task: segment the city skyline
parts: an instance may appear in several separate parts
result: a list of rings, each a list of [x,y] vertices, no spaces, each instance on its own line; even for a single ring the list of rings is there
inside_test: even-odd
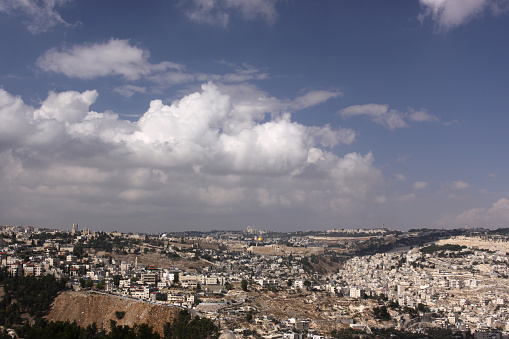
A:
[[[505,227],[509,226],[508,159],[503,153],[509,141],[505,128],[508,123],[509,66],[507,62],[509,22],[509,0],[414,0],[349,2],[197,0],[138,2],[62,1],[0,1],[0,61],[0,224],[21,224],[62,229],[78,222],[84,229],[153,232],[255,228],[282,231],[317,229],[386,227],[403,230],[422,227]]]

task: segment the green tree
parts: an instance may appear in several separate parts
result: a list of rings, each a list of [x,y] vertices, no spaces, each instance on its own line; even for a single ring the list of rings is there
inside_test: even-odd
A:
[[[141,324],[135,324],[132,328],[127,325],[123,326],[119,325],[117,327],[117,322],[113,320],[110,320],[110,333],[102,337],[104,339],[160,339],[161,337],[158,332],[154,332],[152,327],[145,323]]]
[[[246,279],[243,279],[241,282],[241,287],[243,291],[247,291],[248,289],[247,290],[248,283]]]
[[[115,275],[113,278],[113,284],[118,287],[120,283],[120,281],[122,278],[122,276],[120,275]]]
[[[105,288],[105,280],[103,279],[96,284],[96,288],[102,290]]]
[[[391,318],[386,306],[382,306],[380,307],[374,307],[373,310],[374,317],[378,319],[385,320],[390,320]]]
[[[192,339],[201,338],[206,339],[219,337],[219,329],[210,319],[197,317],[192,317],[187,310],[181,310],[176,320],[171,323],[166,323],[164,327],[164,338],[171,339]]]
[[[417,310],[418,311],[423,313],[430,312],[430,311],[429,307],[428,307],[421,303],[418,303]]]
[[[308,290],[311,285],[311,281],[307,280],[304,281],[304,287],[305,285]]]
[[[90,278],[86,280],[85,285],[86,288],[92,288],[93,286],[93,282]]]
[[[3,285],[4,295],[0,302],[0,325],[8,327],[15,327],[27,323],[21,316],[25,313],[29,315],[37,321],[47,314],[53,300],[59,292],[65,288],[67,281],[62,279],[57,279],[50,275],[41,277],[29,276],[9,276],[5,269],[0,269],[0,283]]]

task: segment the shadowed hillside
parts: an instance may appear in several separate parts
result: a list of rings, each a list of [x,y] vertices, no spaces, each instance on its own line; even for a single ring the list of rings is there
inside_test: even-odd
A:
[[[85,292],[75,292],[67,291],[58,295],[53,304],[51,310],[46,318],[50,321],[64,321],[75,322],[81,327],[85,327],[95,322],[99,329],[110,330],[110,320],[116,321],[118,325],[128,325],[132,327],[135,324],[146,323],[159,333],[163,334],[163,327],[166,322],[172,322],[178,315],[179,309],[121,297]],[[120,319],[116,316],[116,312],[125,312],[124,316]]]

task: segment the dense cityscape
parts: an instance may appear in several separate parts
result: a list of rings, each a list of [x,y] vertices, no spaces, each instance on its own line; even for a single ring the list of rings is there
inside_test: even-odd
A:
[[[292,232],[272,232],[249,227],[242,231],[221,231],[154,234],[110,232],[95,232],[75,225],[66,230],[41,229],[30,226],[2,226],[0,239],[2,279],[25,278],[42,279],[48,275],[64,283],[58,293],[51,297],[52,306],[40,312],[46,322],[72,323],[82,328],[93,326],[100,333],[112,335],[117,327],[148,325],[158,335],[163,334],[179,312],[186,311],[191,318],[209,320],[216,330],[206,336],[226,338],[382,338],[386,337],[415,338],[505,338],[509,329],[509,258],[507,254],[509,229],[462,229],[444,230],[418,229],[405,232],[385,228]],[[34,325],[35,316],[20,306],[18,318],[1,315],[3,333],[14,337],[27,337],[27,326]],[[6,296],[10,307],[18,302]]]

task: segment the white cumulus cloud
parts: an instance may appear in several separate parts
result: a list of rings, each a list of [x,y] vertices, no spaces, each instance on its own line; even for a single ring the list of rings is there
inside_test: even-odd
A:
[[[381,172],[375,167],[373,154],[350,153],[338,156],[327,148],[353,142],[353,131],[325,126],[308,126],[292,121],[290,113],[281,113],[281,107],[288,107],[291,103],[273,98],[251,86],[219,86],[206,82],[199,91],[186,95],[168,105],[159,100],[153,100],[148,109],[137,121],[131,122],[109,112],[94,112],[89,109],[98,96],[97,91],[50,93],[38,108],[26,105],[21,98],[0,90],[0,183],[3,193],[0,197],[0,213],[8,220],[22,219],[46,224],[59,220],[56,216],[70,218],[79,216],[102,221],[121,215],[123,223],[132,224],[136,220],[152,221],[160,227],[169,221],[203,224],[212,218],[249,222],[248,216],[270,220],[272,216],[289,224],[302,223],[305,219],[318,212],[332,222],[340,215],[353,217],[367,204],[374,204],[372,196],[379,196],[375,189],[382,183]],[[280,219],[291,211],[292,218]]]
[[[60,93],[50,92],[47,99],[42,104],[40,108],[34,112],[34,117],[37,119],[44,119],[48,120],[53,119],[63,122],[74,123],[81,121],[87,116],[89,106],[96,101],[98,95],[97,91],[86,91],[82,93],[74,92],[68,92]]]

